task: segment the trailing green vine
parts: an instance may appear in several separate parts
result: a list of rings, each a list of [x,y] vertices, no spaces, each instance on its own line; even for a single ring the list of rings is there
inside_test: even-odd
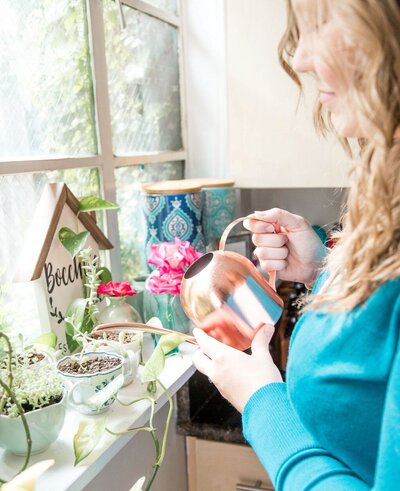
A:
[[[0,401],[0,414],[2,413],[8,397],[16,407],[24,428],[27,445],[27,451],[23,465],[17,474],[19,474],[27,468],[30,459],[32,446],[32,441],[30,431],[24,411],[12,388],[13,382],[12,364],[13,362],[13,352],[11,343],[8,336],[0,331],[0,340],[2,339],[6,346],[5,352],[7,357],[6,368],[5,367],[7,383],[0,378],[0,386],[2,390]],[[3,484],[7,481],[0,477],[0,483]]]
[[[185,338],[179,333],[163,334],[149,359],[142,368],[141,379],[142,383],[147,384],[147,389],[148,395],[143,396],[126,403],[117,398],[117,402],[122,405],[128,407],[133,405],[142,401],[148,401],[150,405],[150,415],[148,425],[129,429],[125,431],[118,432],[106,427],[105,418],[101,420],[82,422],[79,427],[74,439],[75,465],[79,464],[83,460],[93,451],[105,431],[112,435],[118,436],[129,433],[143,431],[150,433],[155,449],[155,461],[152,469],[152,473],[147,482],[143,490],[142,486],[146,481],[143,477],[135,484],[137,491],[150,491],[165,457],[167,440],[174,406],[172,398],[167,389],[159,378],[164,368],[167,355],[175,348],[184,342]],[[157,434],[157,430],[154,426],[154,421],[157,386],[159,386],[167,398],[169,406],[164,432],[161,439]],[[142,329],[151,332],[151,327]]]

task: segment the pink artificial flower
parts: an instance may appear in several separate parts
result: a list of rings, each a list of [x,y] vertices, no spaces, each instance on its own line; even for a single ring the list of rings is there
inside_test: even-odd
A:
[[[103,295],[119,297],[126,296],[132,296],[137,294],[137,291],[133,290],[129,282],[125,281],[121,282],[113,282],[111,281],[105,284],[101,284],[98,286],[97,293]]]
[[[184,273],[175,271],[166,272],[158,270],[154,270],[151,274],[147,280],[146,284],[146,288],[149,292],[153,294],[157,294],[168,293],[174,295],[179,295],[182,278]]]
[[[192,262],[201,256],[201,253],[196,252],[195,250],[188,241],[182,241],[176,237],[174,242],[163,242],[159,244],[155,244],[151,245],[149,254],[148,263],[157,266],[159,269],[168,273],[174,271],[184,272]]]

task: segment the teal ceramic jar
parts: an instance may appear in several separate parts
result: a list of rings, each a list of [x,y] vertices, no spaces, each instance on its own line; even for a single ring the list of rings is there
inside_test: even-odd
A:
[[[202,195],[200,185],[188,185],[186,180],[178,180],[176,181],[163,181],[144,185],[141,200],[147,229],[146,246],[146,260],[151,245],[163,242],[172,242],[177,238],[183,241],[187,241],[193,246],[196,251],[205,252],[205,246],[201,220],[202,214]]]
[[[236,197],[236,191],[233,187],[235,181],[228,179],[222,179],[205,178],[194,180],[201,185],[203,198],[202,201],[202,224],[206,245],[212,249],[215,248],[215,241],[219,240],[226,227],[234,220]]]

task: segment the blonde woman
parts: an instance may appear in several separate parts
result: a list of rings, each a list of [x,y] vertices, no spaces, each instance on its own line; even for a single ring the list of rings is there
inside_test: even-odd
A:
[[[273,328],[265,327],[254,338],[251,356],[223,345],[200,330],[195,332],[200,347],[195,356],[195,366],[213,381],[222,393],[243,415],[244,434],[270,475],[278,491],[400,490],[400,153],[400,0],[290,0],[288,10],[288,26],[280,46],[281,61],[287,72],[299,83],[298,74],[311,73],[315,78],[319,93],[315,116],[316,125],[324,131],[333,130],[345,143],[349,137],[360,141],[360,153],[356,156],[342,231],[332,252],[328,254],[306,220],[283,210],[273,209],[258,213],[259,220],[248,221],[261,265],[267,270],[277,270],[282,279],[314,284],[313,292],[292,337],[285,385],[267,350]],[[286,233],[274,235],[272,223],[278,223]]]

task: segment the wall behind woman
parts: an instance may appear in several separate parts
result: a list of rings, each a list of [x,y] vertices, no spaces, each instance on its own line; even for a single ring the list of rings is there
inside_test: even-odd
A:
[[[234,177],[239,186],[249,188],[341,187],[346,185],[347,158],[337,142],[324,140],[316,136],[312,121],[312,108],[315,94],[312,81],[307,81],[306,96],[297,107],[299,98],[297,89],[278,63],[277,46],[285,27],[286,19],[285,0],[190,0],[182,3],[184,9],[188,136],[189,158],[187,164],[187,176]]]

